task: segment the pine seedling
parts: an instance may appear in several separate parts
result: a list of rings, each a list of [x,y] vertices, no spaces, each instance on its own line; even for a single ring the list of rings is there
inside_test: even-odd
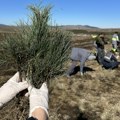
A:
[[[56,26],[49,25],[51,7],[49,6],[43,7],[32,5],[29,8],[31,12],[28,23],[22,22],[21,21],[18,25],[18,29],[19,28],[14,36],[10,35],[8,37],[7,36],[5,41],[1,44],[2,50],[2,52],[4,52],[2,59],[0,57],[0,65],[10,63],[11,61],[16,65],[17,69],[21,74],[23,71],[28,78],[29,81],[30,79],[31,84],[37,88],[40,88],[42,83],[46,81],[49,81],[51,77],[55,77],[54,76],[59,74],[62,69],[63,66],[65,61],[67,60],[70,46],[70,35],[68,32],[61,30]]]

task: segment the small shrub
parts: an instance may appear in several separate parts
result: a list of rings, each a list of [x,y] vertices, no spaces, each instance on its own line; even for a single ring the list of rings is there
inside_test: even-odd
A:
[[[51,7],[49,6],[43,7],[31,5],[29,8],[31,11],[30,21],[27,23],[20,21],[19,25],[18,23],[18,28],[19,28],[15,35],[13,36],[10,35],[6,37],[5,41],[1,43],[2,52],[0,52],[5,54],[0,54],[0,65],[9,63],[12,61],[16,66],[21,75],[24,73],[35,87],[40,87],[43,82],[47,81],[52,77],[60,73],[61,70],[65,61],[67,60],[70,46],[70,33],[65,31],[61,30],[56,26],[49,25]]]

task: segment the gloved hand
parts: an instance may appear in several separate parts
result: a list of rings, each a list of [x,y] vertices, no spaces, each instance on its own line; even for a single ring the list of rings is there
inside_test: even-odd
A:
[[[0,89],[0,107],[4,106],[2,105],[4,104],[11,100],[12,98],[16,96],[16,94],[17,94],[21,91],[27,88],[28,86],[28,85],[27,81],[22,82],[18,82],[20,81],[19,74],[19,72],[17,72],[14,76],[7,81]]]
[[[119,55],[117,55],[116,58],[119,59]]]
[[[80,75],[83,76],[83,72],[80,72]]]
[[[30,85],[28,88],[29,96],[30,106],[29,117],[31,117],[33,112],[38,108],[42,108],[46,113],[48,116],[48,89],[46,83],[43,83],[40,89],[35,88]]]

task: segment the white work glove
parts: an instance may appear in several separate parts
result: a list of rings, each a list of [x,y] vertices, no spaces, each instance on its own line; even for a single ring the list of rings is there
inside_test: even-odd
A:
[[[14,76],[7,81],[0,89],[0,107],[4,106],[2,105],[4,104],[11,100],[12,98],[16,96],[16,94],[17,94],[21,91],[27,88],[28,86],[28,85],[27,81],[22,82],[18,82],[20,81],[19,74],[19,72],[17,72]]]
[[[32,113],[35,109],[39,108],[43,108],[41,109],[45,110],[45,111],[48,116],[48,89],[46,83],[43,83],[40,89],[35,88],[30,85],[28,88],[29,96],[30,106],[29,117],[33,116],[32,115]]]
[[[83,76],[83,72],[80,72],[80,75]]]

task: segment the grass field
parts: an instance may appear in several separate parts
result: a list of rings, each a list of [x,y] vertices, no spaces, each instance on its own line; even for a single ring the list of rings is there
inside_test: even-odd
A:
[[[86,67],[85,68],[86,72],[84,76],[80,76],[79,72],[78,72],[70,78],[68,78],[64,75],[58,76],[52,80],[50,85],[49,92],[49,119],[52,120],[119,120],[120,118],[120,68],[119,68],[112,70],[107,70],[103,69],[94,59],[94,61],[90,61],[86,63]],[[15,98],[5,105],[4,106],[4,107],[0,109],[0,120],[26,120],[24,119],[28,116],[29,110],[29,105],[28,98],[27,98],[22,94],[24,93],[19,93]],[[93,43],[93,41],[88,34],[87,38],[84,34],[83,36],[74,35],[71,42],[72,42],[72,46],[75,46],[89,49],[94,50]],[[16,71],[13,67],[9,66],[10,67],[4,67],[0,68],[0,86],[2,86]],[[68,60],[64,69],[67,70],[70,65],[70,60]],[[111,47],[110,43],[105,46],[108,51]],[[1,32],[0,37],[1,35],[0,40],[2,40],[3,35]]]

